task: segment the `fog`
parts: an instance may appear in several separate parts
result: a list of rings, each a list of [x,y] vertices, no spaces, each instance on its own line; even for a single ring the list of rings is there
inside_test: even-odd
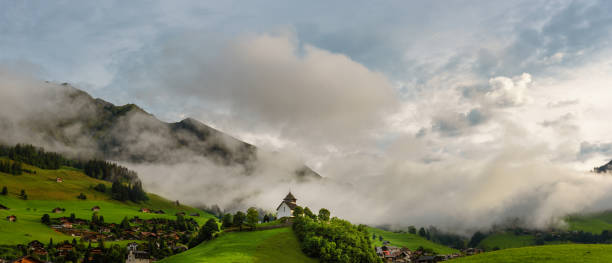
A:
[[[112,159],[138,172],[147,191],[192,205],[218,205],[229,211],[254,206],[273,211],[289,190],[298,198],[298,204],[312,209],[327,208],[336,216],[358,223],[399,227],[432,225],[454,233],[467,234],[516,219],[524,226],[533,228],[564,227],[563,217],[569,214],[612,209],[612,177],[590,173],[590,167],[603,164],[606,157],[605,137],[600,135],[611,128],[597,124],[605,121],[606,99],[591,99],[592,95],[609,96],[602,92],[605,74],[592,68],[570,74],[565,84],[524,73],[514,76],[495,76],[482,83],[465,79],[441,78],[427,83],[430,88],[402,94],[400,85],[344,55],[301,44],[292,33],[282,32],[277,34],[249,35],[229,40],[223,45],[208,46],[204,39],[192,36],[182,36],[147,57],[157,63],[129,64],[115,84],[129,86],[128,95],[154,105],[162,97],[168,102],[163,106],[176,109],[258,147],[257,158],[249,162],[250,171],[240,164],[222,164],[184,148],[175,149],[165,129],[154,116],[135,111],[122,118],[116,132],[126,147],[116,150],[120,153],[145,153],[173,158],[171,162],[131,162],[119,154]],[[74,96],[66,86],[46,82],[18,69],[3,66],[0,70],[0,113],[2,142],[12,144],[20,142],[38,145],[75,156],[96,156],[93,138],[81,134],[83,122],[64,126],[65,120],[94,118],[99,114],[81,96]],[[299,180],[291,174],[305,163],[325,177],[320,180]],[[585,85],[585,94],[567,98],[557,94],[580,84]],[[220,143],[237,152],[236,142],[221,135],[202,144]],[[53,126],[53,136],[39,131]],[[190,143],[199,143],[188,134],[183,134]],[[585,80],[583,72],[595,73]]]

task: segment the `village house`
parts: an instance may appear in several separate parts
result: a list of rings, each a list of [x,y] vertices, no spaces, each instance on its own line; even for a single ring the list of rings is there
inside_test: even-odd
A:
[[[141,207],[140,212],[145,213],[149,213],[152,211],[150,209],[146,208],[142,208]]]
[[[73,245],[69,243],[64,243],[57,249],[58,251],[58,255],[61,256],[65,256],[69,254],[73,249]]]
[[[291,192],[290,191],[277,208],[277,218],[289,217],[293,217],[293,210],[297,205],[296,203],[297,199],[293,196]]]
[[[66,210],[58,207],[57,207],[53,209],[52,212],[53,213],[62,213]]]
[[[99,206],[95,206],[91,208],[91,211],[95,212],[100,211],[100,207]]]
[[[57,177],[56,180],[57,183],[62,183],[63,181],[63,179],[59,177]]]
[[[404,247],[400,248],[393,246],[384,245],[381,247],[375,247],[376,253],[384,262],[403,263],[408,262],[412,262],[410,258],[414,255],[409,249]]]
[[[28,243],[28,250],[33,254],[40,256],[45,256],[49,253],[45,250],[44,246],[45,245],[37,240],[31,241],[33,242]]]
[[[14,222],[18,219],[17,218],[15,215],[11,215],[6,217],[9,222]]]
[[[103,253],[102,249],[98,248],[90,248],[89,251],[89,255],[88,260],[93,262],[95,255],[102,255]]]
[[[63,228],[72,228],[73,226],[73,224],[69,222],[63,222],[62,225]]]

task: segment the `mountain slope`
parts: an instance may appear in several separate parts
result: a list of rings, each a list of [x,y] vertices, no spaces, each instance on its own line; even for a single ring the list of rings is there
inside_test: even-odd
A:
[[[456,259],[449,261],[458,263],[467,262],[520,262],[612,262],[612,245],[599,245],[577,244],[567,244],[565,245],[552,245],[531,247],[515,248],[507,249],[491,252]]]
[[[0,142],[11,146],[18,142],[42,146],[48,149],[81,158],[95,158],[136,163],[162,163],[173,164],[188,161],[199,162],[201,158],[221,166],[241,167],[244,175],[252,174],[258,160],[257,148],[193,119],[188,118],[176,123],[166,123],[159,120],[136,105],[132,104],[116,106],[101,99],[95,99],[88,94],[65,83],[60,85],[45,82],[42,87],[32,88],[26,99],[30,106],[24,106],[25,101],[17,101],[12,108],[15,112],[0,112],[0,130],[6,137],[0,138]],[[293,175],[302,178],[321,178],[318,174],[306,166],[296,167]]]

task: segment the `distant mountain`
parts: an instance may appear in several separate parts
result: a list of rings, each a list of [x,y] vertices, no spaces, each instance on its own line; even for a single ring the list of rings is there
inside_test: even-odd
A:
[[[177,163],[187,161],[191,158],[204,158],[219,165],[243,167],[246,175],[252,174],[257,157],[257,147],[239,140],[204,124],[194,119],[188,118],[176,123],[162,122],[136,105],[132,104],[117,106],[101,99],[95,99],[88,94],[65,83],[60,85],[47,83],[57,89],[49,99],[45,98],[43,108],[38,115],[27,115],[18,120],[15,125],[6,125],[6,129],[19,125],[19,130],[3,131],[12,135],[26,130],[29,134],[25,138],[37,138],[38,141],[24,141],[33,144],[43,141],[43,146],[78,156],[141,163]],[[295,170],[295,176],[302,178],[321,178],[318,174],[305,165]],[[5,144],[14,143],[3,138]],[[58,144],[62,146],[49,147]]]
[[[597,173],[605,173],[612,172],[612,161],[609,162],[599,167],[595,167],[593,171]]]

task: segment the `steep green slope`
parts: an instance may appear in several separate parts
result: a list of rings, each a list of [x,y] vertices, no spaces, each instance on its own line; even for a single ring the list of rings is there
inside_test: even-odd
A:
[[[377,237],[373,242],[375,246],[382,246],[382,241],[379,240],[378,237],[382,235],[385,241],[390,241],[392,246],[405,247],[414,250],[421,246],[425,248],[430,248],[436,252],[440,254],[448,254],[457,253],[460,251],[438,244],[434,243],[422,237],[415,234],[403,233],[396,233],[375,228],[370,228],[367,230],[371,233],[376,234]]]
[[[205,242],[194,248],[180,254],[165,259],[159,262],[167,263],[180,262],[217,262],[221,263],[226,262],[267,262],[271,263],[312,262],[317,262],[317,260],[307,257],[301,252],[299,243],[297,239],[290,228],[280,228],[271,230],[247,232],[236,232],[226,233],[211,241]]]
[[[528,262],[612,262],[612,245],[569,244],[565,245],[553,245],[529,247],[518,248],[514,248],[485,253],[473,256],[465,257],[450,261],[460,263],[464,262],[468,263],[475,262]]]
[[[188,215],[192,213],[198,213],[202,216],[193,218],[201,224],[213,216],[200,210],[182,205],[176,207],[175,203],[153,194],[148,194],[150,200],[142,203],[120,202],[111,199],[109,193],[101,193],[94,190],[93,186],[101,183],[110,188],[110,183],[92,178],[75,169],[66,167],[58,170],[47,170],[25,165],[25,168],[37,172],[33,174],[25,173],[17,176],[4,173],[0,173],[0,187],[7,186],[9,195],[4,196],[0,195],[0,203],[10,210],[0,210],[0,244],[23,244],[35,239],[46,243],[51,237],[56,241],[68,239],[72,241],[72,237],[61,234],[44,225],[40,221],[43,214],[48,214],[52,217],[68,216],[73,212],[77,218],[90,219],[93,213],[90,208],[98,205],[101,209],[98,213],[104,217],[106,223],[118,223],[125,217],[137,216],[144,219],[153,218],[161,218],[176,219],[176,212],[184,211]],[[159,210],[163,210],[166,214],[151,214],[138,212],[143,207]],[[23,200],[18,197],[21,189],[25,190],[29,200]],[[52,209],[57,207],[64,208],[65,212],[58,214],[51,213]],[[5,218],[10,215],[17,215],[17,222],[8,222]],[[80,200],[76,198],[81,192],[87,196],[87,200]],[[55,182],[57,177],[62,177],[63,183]]]

